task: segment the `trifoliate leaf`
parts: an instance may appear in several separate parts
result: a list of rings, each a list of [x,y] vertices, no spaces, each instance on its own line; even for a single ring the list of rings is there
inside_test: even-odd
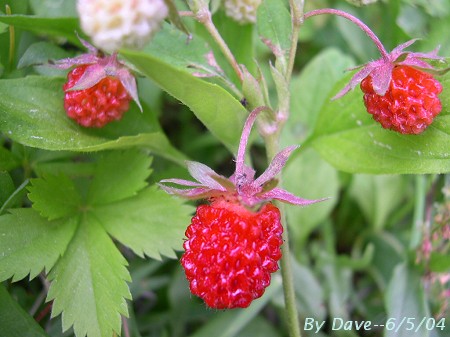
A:
[[[182,240],[193,210],[190,206],[185,205],[178,199],[170,196],[155,187],[150,187],[140,192],[137,196],[112,204],[97,207],[94,212],[96,216],[110,235],[133,250],[136,254],[142,257],[146,255],[156,259],[160,259],[162,254],[169,257],[175,257],[174,250],[178,250],[182,248]]]
[[[41,216],[34,209],[15,209],[9,214],[0,217],[0,282],[13,276],[13,281],[17,281],[24,278],[29,274],[31,279],[38,275],[44,269],[48,272],[64,252],[75,231],[76,225],[75,219],[49,221]]]
[[[62,322],[63,330],[73,327],[76,336],[100,337],[112,336],[113,332],[120,333],[121,329],[121,315],[128,315],[126,299],[132,299],[126,281],[131,281],[126,265],[126,261],[92,213],[86,213],[81,219],[77,231],[66,252],[52,271],[49,276],[52,281],[47,297],[48,301],[54,299],[52,313],[52,317],[57,316],[62,312]]]
[[[72,180],[66,176],[61,174],[57,176],[48,175],[43,178],[32,179],[31,182],[32,186],[28,188],[30,192],[28,196],[33,203],[33,208],[37,210],[43,217],[46,217],[50,220],[61,218],[75,213],[80,206],[81,202],[81,197],[76,188]]]
[[[88,204],[104,204],[116,201],[133,196],[140,190],[146,186],[146,180],[151,173],[150,166],[152,158],[144,153],[137,150],[130,150],[126,151],[116,151],[107,153],[102,156],[97,163],[96,171],[89,190],[88,199]]]

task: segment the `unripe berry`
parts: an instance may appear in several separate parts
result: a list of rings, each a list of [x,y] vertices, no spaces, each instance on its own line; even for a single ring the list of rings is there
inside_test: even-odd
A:
[[[141,49],[159,29],[164,19],[168,14],[168,7],[163,0],[136,0],[132,1],[114,0],[78,0],[77,7],[83,31],[92,38],[93,43],[99,48],[109,52],[113,52],[123,47],[137,49]]]

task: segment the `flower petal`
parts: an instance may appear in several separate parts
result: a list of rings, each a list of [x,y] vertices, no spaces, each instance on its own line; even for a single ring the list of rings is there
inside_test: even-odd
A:
[[[305,199],[298,197],[283,189],[277,188],[275,188],[270,191],[258,196],[261,200],[267,200],[274,199],[291,204],[302,206],[306,206],[312,204],[323,201],[329,199],[327,198],[313,200]]]
[[[391,58],[391,61],[395,61],[400,55],[404,53],[404,49],[405,49],[420,39],[415,38],[404,43],[399,45],[392,50],[389,54]]]
[[[72,66],[88,64],[93,64],[98,63],[99,59],[96,55],[88,54],[84,54],[73,58],[66,58],[50,62],[50,66],[54,68],[61,69],[68,69],[72,67]]]
[[[97,64],[93,64],[93,65],[88,66],[83,74],[73,87],[72,87],[66,91],[72,91],[83,90],[89,88],[90,88],[99,82],[104,78],[106,77],[106,75],[103,67]]]
[[[215,190],[226,191],[226,188],[219,184],[216,180],[211,177],[213,176],[218,176],[222,178],[227,179],[226,178],[218,174],[208,166],[198,162],[190,161],[186,161],[187,168],[192,177],[204,185],[210,188]]]
[[[295,150],[300,146],[294,145],[288,147],[277,153],[271,162],[269,166],[252,184],[252,185],[260,187],[280,173],[282,169],[285,165],[288,159],[294,150]]]
[[[394,64],[390,63],[384,63],[378,67],[371,73],[372,81],[372,85],[374,90],[377,95],[384,96],[388,89],[391,81],[393,68],[394,68]]]
[[[171,183],[180,185],[185,186],[200,187],[204,186],[203,185],[197,182],[194,182],[187,180],[175,178],[172,178],[168,179],[164,179],[159,182],[162,183]]]
[[[125,68],[120,68],[122,69],[117,70],[117,77],[125,88],[128,93],[132,98],[138,106],[140,108],[141,112],[143,111],[142,107],[139,101],[136,83],[135,77]]]
[[[159,187],[163,190],[169,194],[175,195],[186,198],[193,199],[200,199],[211,196],[210,191],[210,189],[206,188],[181,189],[163,185],[163,184],[158,183]]]
[[[375,62],[370,62],[372,63],[369,63],[360,70],[355,74],[347,85],[338,93],[331,100],[335,100],[340,98],[356,87],[359,83],[371,73],[376,66]]]

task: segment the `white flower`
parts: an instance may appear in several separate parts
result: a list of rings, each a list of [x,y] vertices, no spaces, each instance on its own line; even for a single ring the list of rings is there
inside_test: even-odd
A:
[[[226,15],[232,18],[236,21],[242,24],[251,23],[256,23],[256,18],[257,10],[262,1],[263,0],[225,0],[224,3]]]
[[[143,48],[160,27],[164,19],[168,14],[168,7],[163,0],[77,0],[77,8],[82,28],[86,34],[90,36],[95,46],[108,52],[113,52],[123,47],[138,49]]]

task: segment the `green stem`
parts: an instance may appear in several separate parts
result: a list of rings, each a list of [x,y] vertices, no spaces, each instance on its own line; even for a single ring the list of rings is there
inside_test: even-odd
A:
[[[290,337],[301,337],[299,322],[299,317],[297,309],[293,273],[292,269],[290,247],[288,229],[286,218],[285,206],[282,202],[277,202],[277,206],[280,210],[281,216],[281,222],[283,225],[283,237],[284,243],[281,248],[282,252],[282,257],[280,261],[283,288],[285,304],[286,317],[286,321]],[[269,158],[273,158],[278,151],[278,141],[277,137],[266,138],[267,154]],[[283,183],[280,181],[279,186]]]
[[[196,18],[199,22],[203,24],[211,36],[215,41],[221,50],[227,60],[230,64],[237,75],[241,83],[243,82],[243,75],[238,63],[235,58],[233,54],[224,40],[215,26],[212,20],[211,13],[207,8],[201,8],[196,14]]]
[[[413,220],[413,226],[411,236],[410,245],[410,249],[416,249],[420,244],[422,237],[422,228],[424,219],[426,198],[426,175],[416,175],[415,178],[415,202]]]
[[[15,47],[15,30],[13,25],[10,25],[9,28],[9,53],[8,66],[10,70],[12,69],[13,61],[14,61]],[[5,6],[5,11],[7,15],[12,15],[12,12],[10,7],[8,5]]]
[[[288,227],[286,221],[284,206],[278,205],[281,207],[282,221],[285,224],[284,229],[283,238],[284,236],[284,243],[282,247],[281,270],[282,278],[282,282],[283,286],[287,320],[288,329],[290,337],[301,337],[300,327],[299,326],[298,313],[296,304],[296,300],[292,269],[290,248],[288,231]]]
[[[297,50],[298,39],[300,27],[302,23],[303,18],[304,0],[289,0],[291,11],[292,27],[291,44],[289,52],[289,57],[285,77],[288,84],[290,81],[294,66],[295,58]]]
[[[301,337],[301,332],[299,322],[299,318],[296,301],[293,272],[292,269],[288,227],[286,219],[285,205],[279,201],[277,204],[281,213],[281,221],[284,227],[283,237],[284,241],[282,248],[282,257],[280,262],[285,304],[286,320],[288,331],[290,337]],[[290,82],[293,71],[298,42],[299,30],[302,23],[304,6],[304,0],[289,0],[291,12],[292,24],[291,46],[290,47],[288,63],[285,74],[286,83]],[[279,139],[285,120],[278,122],[277,132],[265,138],[268,158],[273,158],[279,150]],[[283,111],[287,109],[289,112],[290,102],[290,97],[283,97],[286,101],[279,104]],[[284,116],[287,120],[288,113]],[[283,183],[280,181],[280,187]]]

